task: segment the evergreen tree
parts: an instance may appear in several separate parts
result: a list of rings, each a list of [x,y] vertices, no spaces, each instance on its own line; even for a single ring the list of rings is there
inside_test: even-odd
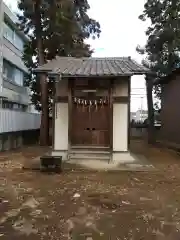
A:
[[[147,0],[144,6],[143,14],[138,17],[143,21],[150,20],[151,26],[147,29],[146,34],[148,38],[147,42],[144,48],[137,47],[137,49],[141,54],[145,54],[149,63],[151,70],[156,73],[156,78],[162,77],[172,72],[173,69],[177,67],[180,61],[180,20],[179,16],[180,8],[180,0]],[[156,95],[160,98],[160,87],[156,85],[155,90]]]
[[[46,76],[41,75],[40,77],[34,76],[32,70],[36,67],[43,64],[52,59],[57,55],[62,56],[74,56],[79,57],[86,56],[90,56],[92,52],[89,45],[85,44],[84,40],[90,37],[99,37],[100,31],[100,27],[99,23],[89,17],[87,13],[89,6],[87,0],[77,0],[73,1],[69,0],[20,0],[18,4],[19,9],[23,12],[18,16],[20,21],[20,28],[29,36],[30,42],[25,46],[23,59],[30,72],[29,77],[26,82],[26,85],[29,86],[32,92],[32,101],[35,105],[37,109],[42,111],[40,140],[42,145],[47,145],[48,139],[48,131],[49,127],[48,123],[49,115],[49,109],[51,108],[52,90],[52,82],[47,80]]]
[[[154,79],[159,79],[162,77],[167,75],[172,72],[172,70],[178,66],[180,62],[180,20],[179,16],[180,8],[180,0],[146,0],[143,13],[138,17],[143,21],[150,20],[150,27],[147,29],[146,34],[148,38],[145,47],[138,46],[137,50],[140,54],[144,54],[146,57],[145,61],[143,61],[143,64],[147,65],[154,74],[146,76],[147,96],[148,107],[149,129],[148,133],[149,137],[149,143],[153,143],[155,139],[154,138],[154,115],[152,95],[152,89],[154,89],[155,94],[157,98],[161,99],[161,86],[156,84],[153,88]]]

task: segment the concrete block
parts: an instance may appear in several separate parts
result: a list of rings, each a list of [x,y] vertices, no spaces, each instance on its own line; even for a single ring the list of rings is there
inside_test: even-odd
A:
[[[121,163],[121,164],[134,162],[136,161],[134,157],[128,152],[113,152],[112,159],[113,162]]]
[[[3,150],[6,151],[10,150],[11,149],[11,145],[10,140],[9,133],[5,133],[4,135],[3,133]]]
[[[20,132],[17,137],[17,148],[18,148],[22,147],[23,143],[23,141],[22,134]]]
[[[16,149],[17,147],[17,137],[15,133],[12,133],[11,136],[11,147],[12,149]]]
[[[64,152],[63,150],[61,151],[55,150],[51,152],[50,155],[55,157],[62,156],[62,161],[64,161],[68,160],[68,151],[65,150]]]

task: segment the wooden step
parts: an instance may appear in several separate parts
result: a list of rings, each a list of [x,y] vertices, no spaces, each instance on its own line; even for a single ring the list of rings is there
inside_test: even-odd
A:
[[[93,146],[81,145],[83,146],[79,145],[73,145],[75,146],[71,146],[71,150],[80,150],[95,151],[109,151],[110,149],[110,147]]]
[[[101,155],[105,154],[103,155],[108,155],[111,153],[108,151],[96,151],[88,150],[84,149],[86,150],[82,149],[84,150],[72,149],[70,152],[70,154],[94,154],[98,155],[103,154]]]
[[[94,157],[94,158],[90,156],[89,157],[85,156],[86,157],[80,156],[82,157],[75,156],[74,157],[70,157],[69,159],[70,161],[73,160],[80,161],[84,160],[88,160],[97,161],[98,160],[99,161],[103,161],[110,162],[111,158],[110,157],[106,158],[102,157]]]
[[[98,154],[100,155],[90,154],[69,154],[69,158],[68,156],[69,160],[70,158],[81,159],[90,159],[88,158],[94,159],[98,159],[96,160],[103,159],[109,159],[110,157],[110,155],[103,155],[105,154],[102,155]]]
[[[79,160],[84,159],[82,160],[86,159],[91,160],[89,159],[98,160],[104,160],[109,161],[111,156],[111,155],[109,151],[100,151],[84,150],[73,149],[69,152],[68,157],[68,159],[74,159],[78,160],[79,158]]]

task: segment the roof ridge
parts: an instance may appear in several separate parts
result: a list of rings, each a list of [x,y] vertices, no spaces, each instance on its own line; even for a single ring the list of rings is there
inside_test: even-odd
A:
[[[82,58],[86,60],[86,59],[89,60],[110,60],[113,59],[111,60],[117,59],[121,60],[122,58],[122,60],[126,59],[127,61],[127,59],[131,60],[131,57],[127,56],[128,57],[123,56],[125,57],[90,57],[88,58],[89,57]]]
[[[132,60],[130,56],[116,57],[80,57],[82,58],[67,56],[68,57],[64,56],[59,56],[57,54],[55,58],[58,59],[62,59],[77,60]]]

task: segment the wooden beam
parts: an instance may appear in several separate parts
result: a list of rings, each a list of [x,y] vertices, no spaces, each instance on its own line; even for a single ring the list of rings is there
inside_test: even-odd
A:
[[[57,104],[58,102],[61,103],[68,103],[68,96],[56,96],[55,100]]]
[[[128,103],[129,101],[129,96],[114,96],[113,98],[113,102],[116,103]]]

